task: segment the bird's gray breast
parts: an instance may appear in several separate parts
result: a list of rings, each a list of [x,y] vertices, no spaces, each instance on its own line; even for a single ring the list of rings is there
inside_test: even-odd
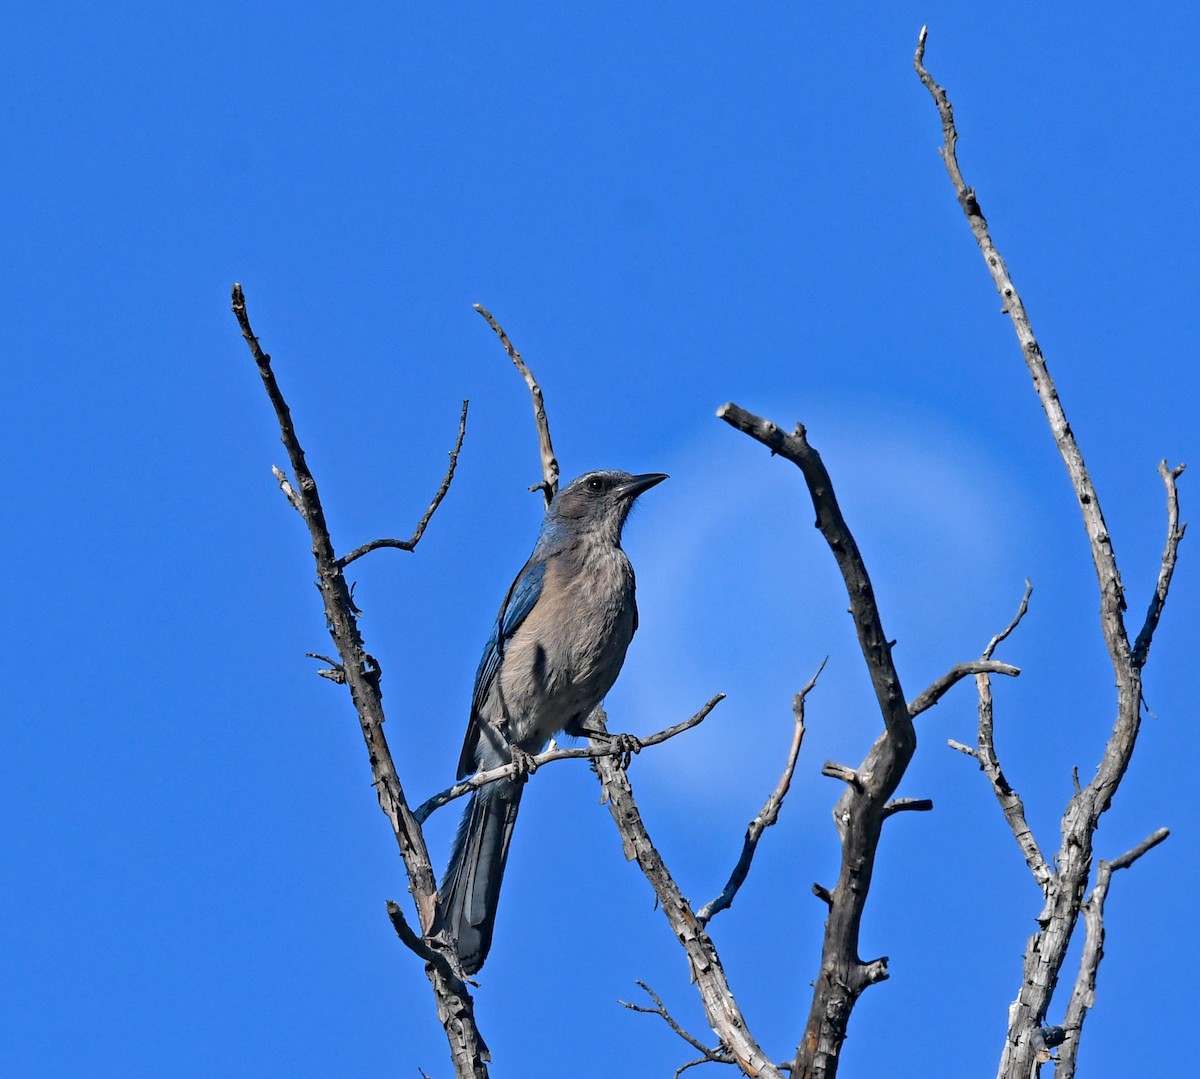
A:
[[[498,682],[513,738],[525,748],[535,752],[573,720],[582,719],[602,700],[617,678],[635,629],[634,573],[622,549],[608,544],[586,544],[548,563],[541,598],[506,649]]]

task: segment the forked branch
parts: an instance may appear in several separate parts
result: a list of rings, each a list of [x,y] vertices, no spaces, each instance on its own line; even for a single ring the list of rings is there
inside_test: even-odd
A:
[[[1055,1068],[1055,1079],[1074,1079],[1081,1034],[1088,1010],[1094,1005],[1098,969],[1103,956],[1105,933],[1103,918],[1105,903],[1113,872],[1129,867],[1143,855],[1169,837],[1168,829],[1160,828],[1131,850],[1111,862],[1100,861],[1096,882],[1082,909],[1085,926],[1085,941],[1079,969],[1063,1024],[1065,1036]]]
[[[703,1055],[698,1060],[687,1063],[675,1072],[676,1076],[697,1063],[712,1062],[727,1064],[735,1063],[731,1054],[721,1046],[710,1048],[680,1025],[668,1011],[660,997],[643,980],[638,980],[636,984],[655,1002],[653,1008],[623,1000],[618,1001],[622,1006],[637,1013],[658,1015],[682,1039]]]
[[[1029,833],[1018,800],[998,769],[991,737],[991,700],[986,675],[977,675],[980,691],[980,760],[990,777],[1033,873],[1046,896],[1038,920],[1040,929],[1027,943],[1020,993],[1009,1013],[1009,1027],[999,1070],[1000,1079],[1029,1079],[1048,1057],[1043,1028],[1091,870],[1094,834],[1102,814],[1108,809],[1132,757],[1141,722],[1142,672],[1165,600],[1183,531],[1178,522],[1175,482],[1179,472],[1161,467],[1168,498],[1168,535],[1155,593],[1137,642],[1131,646],[1124,619],[1125,599],[1116,559],[1097,495],[1019,293],[993,241],[975,191],[965,183],[957,158],[958,134],[949,97],[923,66],[927,32],[922,28],[914,58],[914,69],[936,105],[945,141],[940,152],[958,200],[1011,321],[1046,418],[1079,504],[1099,587],[1101,632],[1112,664],[1117,691],[1116,720],[1093,779],[1077,789],[1062,817],[1061,842],[1052,873]]]
[[[592,765],[600,780],[611,815],[621,835],[626,858],[636,861],[654,890],[664,915],[687,955],[693,977],[709,1023],[731,1059],[745,1075],[767,1079],[781,1079],[781,1072],[760,1047],[751,1033],[730,986],[714,944],[671,875],[645,828],[625,770],[610,755],[593,759]],[[606,718],[602,709],[598,707],[588,719],[588,727],[605,731]]]

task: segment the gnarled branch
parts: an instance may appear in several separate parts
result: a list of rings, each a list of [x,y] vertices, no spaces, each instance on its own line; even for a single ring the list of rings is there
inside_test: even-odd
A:
[[[851,1010],[865,987],[887,977],[886,958],[863,962],[858,953],[861,920],[869,890],[886,807],[914,753],[917,737],[891,653],[892,643],[885,634],[869,576],[855,540],[841,512],[829,475],[801,423],[790,433],[730,402],[718,409],[717,416],[801,469],[816,513],[816,527],[821,531],[842,573],[860,646],[876,695],[885,730],[857,769],[828,761],[822,771],[847,783],[833,813],[843,847],[838,885],[826,892],[829,904],[821,962],[805,1031],[792,1064],[793,1075],[831,1079],[836,1072]]]
[[[316,484],[298,439],[291,414],[271,367],[271,361],[251,329],[241,285],[232,286],[232,307],[274,409],[296,481],[293,486],[278,469],[273,469],[283,491],[308,527],[327,624],[341,662],[337,666],[350,690],[367,750],[378,801],[391,825],[407,873],[422,928],[423,946],[441,955],[441,961],[428,961],[426,967],[459,1079],[486,1079],[488,1051],[475,1023],[471,995],[453,972],[457,957],[437,934],[439,915],[436,882],[421,827],[409,807],[384,734],[384,714],[379,684],[379,667],[365,650],[351,593],[332,542]],[[392,918],[398,932],[407,920]]]

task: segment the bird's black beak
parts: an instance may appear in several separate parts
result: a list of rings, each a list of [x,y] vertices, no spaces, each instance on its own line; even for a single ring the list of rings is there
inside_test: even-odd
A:
[[[647,490],[669,478],[668,474],[654,473],[649,473],[635,476],[618,487],[616,492],[620,498],[631,501]]]

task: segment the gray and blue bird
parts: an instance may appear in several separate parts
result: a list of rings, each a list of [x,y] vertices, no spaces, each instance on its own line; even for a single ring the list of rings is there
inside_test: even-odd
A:
[[[458,778],[512,762],[514,746],[527,754],[538,753],[560,731],[576,737],[589,733],[582,724],[615,683],[638,623],[634,571],[620,544],[623,527],[636,497],[668,477],[658,473],[639,475],[606,470],[586,473],[559,490],[548,506],[533,553],[510,587],[499,612],[476,674],[470,717],[458,769]],[[524,776],[490,783],[473,794],[459,829],[441,888],[445,926],[456,941],[464,971],[469,975],[481,968],[490,947],[504,867],[524,785]]]

